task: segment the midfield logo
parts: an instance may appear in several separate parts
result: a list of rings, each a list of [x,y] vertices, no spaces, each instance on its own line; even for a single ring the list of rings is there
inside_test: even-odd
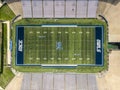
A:
[[[19,40],[18,43],[18,51],[22,52],[23,50],[23,40]]]
[[[101,40],[97,39],[97,52],[101,53]]]

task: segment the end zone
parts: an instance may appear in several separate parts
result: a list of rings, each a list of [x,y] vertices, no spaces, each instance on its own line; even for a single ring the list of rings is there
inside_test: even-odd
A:
[[[16,38],[17,36],[16,40],[17,44],[16,53],[16,65],[20,65],[24,64],[24,60],[23,62],[24,58],[24,27],[17,27],[17,34]]]
[[[104,36],[103,31],[103,26],[98,27],[94,28],[97,29],[95,31],[96,35],[95,33],[96,37],[96,65],[100,66],[98,65],[103,66],[103,58],[104,60],[103,56],[104,58],[103,51],[104,53],[103,46],[103,42],[104,44],[103,40]]]

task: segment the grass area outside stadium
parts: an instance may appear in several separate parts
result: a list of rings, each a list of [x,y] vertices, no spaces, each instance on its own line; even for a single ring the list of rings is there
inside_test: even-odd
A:
[[[10,69],[11,68],[7,67],[6,61],[7,57],[6,59],[7,55],[7,25],[4,23],[3,22],[1,26],[2,28],[2,46],[0,52],[1,50],[1,53],[0,57],[1,55],[0,67],[1,71],[0,72],[0,86],[3,88],[5,88],[10,81],[11,81],[14,76],[14,75]],[[15,16],[15,15],[12,10],[11,10],[7,4],[5,4],[1,7],[0,8],[0,20],[4,20],[2,21],[8,20],[12,20]]]
[[[0,85],[3,89],[4,88],[7,86],[14,76],[14,75],[10,69],[9,67],[4,67],[3,72],[4,73],[0,74]]]
[[[2,70],[0,74],[0,86],[3,88],[5,88],[12,79],[14,76],[14,75],[10,69],[11,68],[7,67],[6,61],[7,57],[6,59],[7,55],[7,25],[4,23],[2,23],[2,45],[3,43],[2,48],[2,57],[1,62],[2,60],[1,66],[2,64],[1,68],[2,66]]]
[[[0,8],[0,20],[12,20],[15,16],[15,15],[12,10],[11,10],[7,4],[5,4],[1,7]]]
[[[107,53],[106,51],[107,47],[106,49],[107,43],[106,32],[107,28],[105,23],[99,20],[95,19],[56,19],[58,20],[52,19],[23,19],[19,21],[14,24],[13,27],[14,27],[12,31],[12,35],[13,45],[15,45],[15,32],[16,34],[15,30],[16,31],[15,29],[16,25],[28,25],[32,24],[36,25],[41,24],[73,24],[88,25],[103,25],[105,29],[104,38],[104,55],[105,53],[104,58],[104,65],[103,67],[89,66],[85,67],[87,66],[80,66],[76,68],[68,69],[64,68],[60,69],[62,68],[42,68],[38,66],[35,66],[33,69],[32,66],[21,66],[23,67],[17,66],[15,64],[15,48],[17,47],[13,46],[13,48],[12,57],[14,61],[12,63],[14,68],[20,71],[30,71],[35,72],[33,71],[46,72],[79,72],[77,73],[82,72],[97,72],[101,71],[105,69],[107,69],[107,57],[106,59]]]

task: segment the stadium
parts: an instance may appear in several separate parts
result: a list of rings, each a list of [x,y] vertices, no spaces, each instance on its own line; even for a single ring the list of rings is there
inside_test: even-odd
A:
[[[119,46],[116,46],[116,44],[119,44],[119,20],[115,19],[119,15],[117,11],[119,10],[119,0],[113,1],[115,0],[0,0],[3,1],[0,5],[0,18],[2,25],[0,22],[1,40],[2,42],[0,46],[1,48],[1,60],[0,64],[1,68],[1,72],[3,75],[1,78],[0,85],[7,90],[17,89],[19,85],[20,90],[104,90],[105,88],[109,90],[109,86],[105,84],[106,77],[104,77],[106,72],[110,74],[106,75],[108,78],[111,74],[111,72],[115,72],[116,70],[111,71],[111,66],[113,69],[112,63],[116,63],[110,60],[115,58],[119,57],[112,54],[119,50]],[[21,83],[17,86],[12,87],[8,84],[15,75],[16,81],[11,81],[13,85],[19,78],[17,83]],[[102,87],[101,82],[106,85]],[[102,81],[100,77],[104,78]],[[2,78],[6,76],[6,79]],[[113,14],[112,12],[116,10]],[[116,88],[112,90],[117,90]],[[9,72],[9,76],[7,75]]]
[[[63,18],[67,20],[67,18],[73,18],[72,21],[75,18],[96,18],[97,14],[96,15],[97,9],[98,0],[88,0],[90,1],[84,0],[76,0],[78,1],[70,0],[54,0],[56,1],[48,0],[43,1],[41,0],[22,0],[23,18],[39,18],[50,19],[48,18],[55,20],[56,23],[50,23],[49,20],[47,25],[44,19],[45,24],[44,22],[39,25],[35,24],[31,25],[27,24],[28,25],[17,25],[16,28],[16,45],[17,43],[16,52],[16,65],[22,66],[23,65],[29,65],[34,66],[34,65],[38,66],[39,65],[44,67],[47,66],[59,67],[61,66],[76,67],[82,65],[87,66],[103,66],[104,60],[104,52],[103,48],[104,42],[104,37],[107,33],[104,33],[104,23],[103,25],[98,23],[98,26],[96,23],[92,25],[93,24],[85,24],[87,25],[76,23],[67,23],[65,24],[64,22],[58,23],[60,18],[61,21]]]

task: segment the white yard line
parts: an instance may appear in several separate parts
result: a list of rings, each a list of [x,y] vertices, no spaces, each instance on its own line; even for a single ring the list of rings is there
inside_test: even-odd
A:
[[[11,52],[9,47],[10,43],[10,21],[5,21],[7,22],[3,22],[7,24],[7,64],[11,64]]]

